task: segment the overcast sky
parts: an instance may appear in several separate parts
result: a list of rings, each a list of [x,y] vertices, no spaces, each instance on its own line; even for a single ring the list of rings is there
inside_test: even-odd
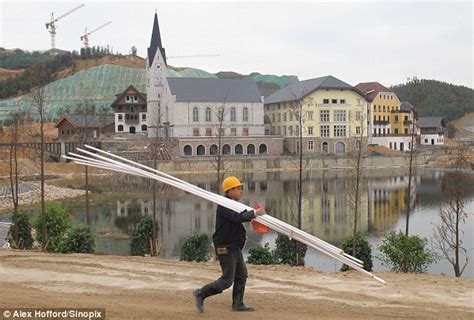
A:
[[[407,77],[434,79],[467,86],[473,88],[473,1],[367,1],[323,2],[319,1],[293,2],[230,2],[226,1],[202,2],[138,2],[96,1],[86,0],[53,2],[37,1],[0,1],[0,47],[34,50],[50,49],[50,36],[44,25],[49,19],[52,11],[58,16],[84,2],[85,6],[57,23],[56,46],[61,49],[79,50],[82,44],[79,38],[86,26],[90,30],[110,20],[112,24],[90,36],[90,45],[110,45],[115,52],[128,53],[134,44],[138,49],[138,55],[144,57],[150,40],[154,11],[158,12],[162,40],[168,56],[219,54],[215,57],[168,59],[170,65],[195,67],[214,73],[220,71],[233,71],[245,74],[252,72],[281,75],[296,75],[301,80],[328,75],[332,75],[352,85],[367,81],[378,81],[387,86],[406,82]]]

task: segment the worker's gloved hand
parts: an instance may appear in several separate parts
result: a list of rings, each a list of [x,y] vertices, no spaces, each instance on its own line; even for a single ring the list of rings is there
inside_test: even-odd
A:
[[[256,215],[262,215],[266,214],[265,209],[263,204],[259,204],[255,203],[253,205],[255,212]]]

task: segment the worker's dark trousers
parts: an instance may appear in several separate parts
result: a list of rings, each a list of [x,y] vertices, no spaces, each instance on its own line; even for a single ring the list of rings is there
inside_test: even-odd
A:
[[[242,251],[238,248],[230,248],[228,253],[223,255],[218,255],[218,257],[222,271],[222,275],[219,279],[204,286],[201,290],[201,294],[203,298],[218,294],[228,288],[233,284],[233,306],[239,306],[243,304],[243,299],[246,281],[248,276],[247,269],[243,258]]]

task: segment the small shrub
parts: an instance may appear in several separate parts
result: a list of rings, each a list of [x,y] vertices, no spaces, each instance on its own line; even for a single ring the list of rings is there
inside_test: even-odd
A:
[[[95,245],[94,240],[94,236],[89,226],[84,226],[82,227],[76,226],[67,230],[62,239],[58,247],[57,251],[63,253],[93,253]]]
[[[189,261],[204,262],[209,260],[210,256],[210,241],[209,236],[205,233],[194,232],[190,237],[186,239],[181,249],[181,253],[180,260]]]
[[[72,214],[70,214],[65,206],[59,203],[48,203],[45,207],[46,233],[46,238],[47,250],[50,251],[56,252],[63,237],[65,233],[72,225]],[[36,239],[39,243],[43,243],[42,234],[42,229],[41,214],[39,211],[34,222],[34,226],[36,230]]]
[[[259,244],[256,246],[249,249],[249,256],[247,262],[251,264],[260,265],[267,265],[276,264],[276,260],[273,253],[270,250],[269,245],[267,242],[263,247]]]
[[[292,266],[297,266],[297,251],[303,259],[304,264],[304,258],[306,254],[307,249],[306,245],[301,243],[294,240],[290,240],[286,235],[278,234],[276,241],[275,257],[277,262],[283,264],[288,264]]]
[[[11,247],[17,249],[32,249],[33,239],[31,233],[31,227],[27,213],[23,211],[19,211],[16,215],[13,216],[12,224],[9,229],[7,236],[8,241]]]
[[[371,272],[373,267],[371,247],[366,238],[364,234],[359,231],[356,235],[356,253],[354,257],[364,261],[364,269]],[[342,249],[348,254],[352,255],[353,235],[349,235],[344,241],[342,245]],[[341,266],[341,271],[348,271],[349,267],[346,265]]]
[[[133,256],[143,256],[146,254],[151,254],[151,244],[153,237],[153,224],[154,224],[155,231],[158,235],[159,227],[158,222],[154,222],[150,215],[145,215],[140,221],[135,228],[132,234],[131,240],[130,253]]]
[[[427,239],[416,236],[406,236],[402,231],[396,232],[393,231],[384,235],[382,239],[382,243],[378,248],[382,255],[379,257],[383,264],[389,267],[392,271],[401,272],[408,272],[421,273],[426,272],[428,266],[437,260],[437,256],[433,252],[426,248],[427,243]]]

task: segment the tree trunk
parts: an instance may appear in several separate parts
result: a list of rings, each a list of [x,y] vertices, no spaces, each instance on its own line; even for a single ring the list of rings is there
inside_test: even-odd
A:
[[[42,250],[45,251],[47,246],[48,240],[46,234],[45,199],[45,176],[44,161],[45,163],[44,154],[45,150],[44,149],[44,115],[43,104],[40,108],[40,142],[41,140],[40,147],[40,174],[41,196],[41,218],[42,226],[41,230],[42,238]]]

